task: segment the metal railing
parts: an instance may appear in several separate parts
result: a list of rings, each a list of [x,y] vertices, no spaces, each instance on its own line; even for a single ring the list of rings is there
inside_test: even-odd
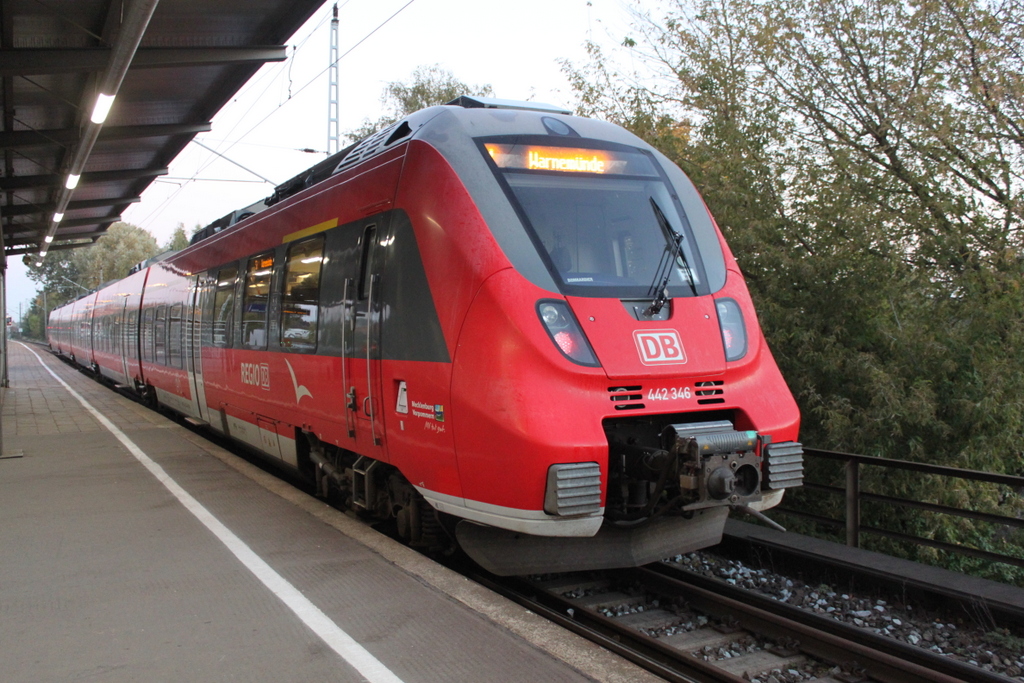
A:
[[[952,467],[813,449],[804,449],[805,458],[820,458],[844,463],[845,473],[845,488],[804,481],[803,488],[845,498],[845,521],[810,513],[782,505],[777,510],[793,516],[836,528],[846,528],[846,545],[859,548],[861,533],[868,533],[891,539],[1024,568],[1024,558],[1012,556],[861,524],[861,504],[866,501],[971,519],[1012,528],[1024,529],[1024,519],[866,492],[861,490],[861,466],[876,467],[908,471],[954,479],[975,481],[1007,486],[1024,492],[1024,477],[998,474]]]

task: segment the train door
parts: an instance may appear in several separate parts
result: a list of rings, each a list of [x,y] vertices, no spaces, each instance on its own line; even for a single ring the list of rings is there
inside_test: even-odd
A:
[[[204,422],[209,422],[209,411],[206,401],[202,362],[202,316],[211,288],[207,278],[200,274],[190,280],[184,313],[184,337],[185,368],[188,376],[193,417]]]
[[[386,461],[381,378],[380,334],[383,311],[380,298],[384,250],[381,245],[386,244],[388,232],[386,222],[376,219],[364,223],[360,244],[360,255],[358,271],[351,282],[351,292],[346,305],[351,306],[352,324],[352,345],[345,344],[351,351],[351,357],[343,358],[346,369],[348,411],[354,413],[355,436],[358,453]]]

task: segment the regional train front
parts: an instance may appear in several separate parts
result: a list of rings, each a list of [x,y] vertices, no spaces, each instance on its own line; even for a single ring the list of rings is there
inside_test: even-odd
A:
[[[452,414],[462,496],[455,497],[418,487],[435,508],[464,518],[456,529],[460,545],[481,565],[499,574],[637,565],[718,543],[730,508],[758,512],[779,503],[784,489],[802,482],[802,450],[797,440],[799,412],[763,338],[745,282],[715,223],[690,180],[662,154],[619,127],[550,110],[530,111],[484,102],[485,107],[437,115],[414,135],[441,154],[464,184],[506,261],[475,255],[481,281],[462,322],[452,363]]]

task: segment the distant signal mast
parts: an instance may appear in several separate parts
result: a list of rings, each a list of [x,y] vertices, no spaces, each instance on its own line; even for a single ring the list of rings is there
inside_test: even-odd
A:
[[[339,32],[338,5],[336,2],[333,7],[333,18],[331,22],[330,35],[329,91],[328,96],[328,142],[327,149],[329,154],[333,154],[339,151],[339,70],[338,66],[339,56]]]

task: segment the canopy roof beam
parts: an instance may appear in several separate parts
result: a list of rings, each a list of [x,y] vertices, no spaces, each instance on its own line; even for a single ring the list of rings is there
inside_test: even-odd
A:
[[[116,48],[93,47],[89,48],[20,48],[0,51],[0,76],[25,76],[55,74],[99,72],[107,68],[116,50]],[[226,47],[179,48],[175,47],[139,48],[130,64],[133,69],[167,68],[211,65],[257,63],[284,61],[287,57],[287,49],[282,46],[239,46]]]
[[[77,128],[32,130],[0,131],[0,147],[10,149],[38,147],[68,147],[74,144],[80,139],[81,131]],[[179,135],[191,135],[212,130],[212,125],[209,121],[191,124],[163,124],[120,126],[109,126],[102,128],[98,136],[98,141],[122,140]]]

